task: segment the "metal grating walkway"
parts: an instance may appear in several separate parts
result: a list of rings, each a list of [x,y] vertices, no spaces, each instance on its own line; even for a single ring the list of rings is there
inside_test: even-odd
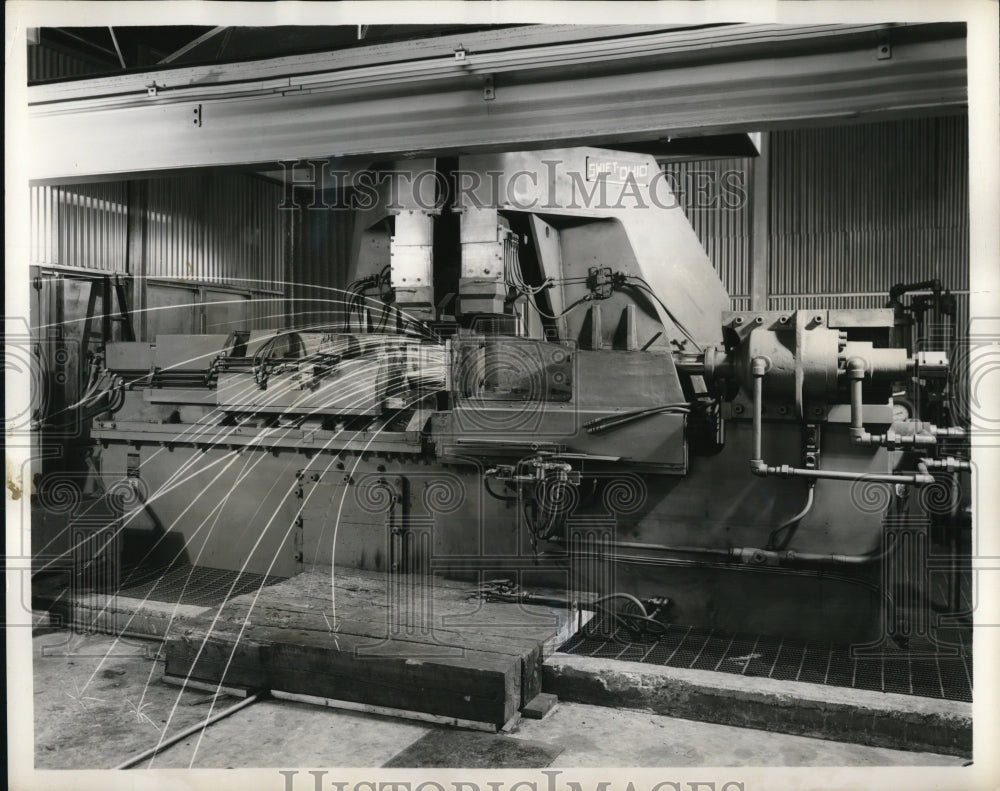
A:
[[[743,675],[972,702],[971,632],[967,629],[947,629],[947,644],[942,630],[937,645],[928,639],[911,640],[907,649],[900,649],[891,643],[856,647],[810,642],[795,642],[762,635],[730,634],[670,624],[662,636],[635,640],[619,631],[611,637],[575,635],[558,650],[567,653],[682,668],[698,669]]]
[[[267,586],[283,581],[283,577],[256,574],[189,565],[175,565],[169,568],[159,568],[137,567],[124,572],[116,594],[121,597],[211,607],[217,606],[234,597],[253,592]]]

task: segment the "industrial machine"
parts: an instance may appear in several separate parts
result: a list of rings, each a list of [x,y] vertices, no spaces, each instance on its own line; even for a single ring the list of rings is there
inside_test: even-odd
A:
[[[407,162],[378,184],[376,200],[357,210],[348,282],[324,325],[109,343],[86,396],[93,420],[94,464],[106,493],[118,504],[120,530],[154,553],[211,567],[284,575],[318,564],[414,573],[517,578],[519,582],[656,599],[673,622],[828,641],[877,639],[895,605],[887,574],[893,531],[922,518],[925,487],[946,487],[970,466],[961,453],[964,429],[920,415],[921,394],[943,392],[949,365],[944,353],[908,347],[901,341],[898,292],[895,309],[731,310],[729,297],[654,158],[590,147]]]

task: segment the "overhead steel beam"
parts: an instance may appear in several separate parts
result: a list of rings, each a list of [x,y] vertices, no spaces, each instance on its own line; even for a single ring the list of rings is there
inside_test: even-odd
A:
[[[173,89],[195,86],[234,85],[243,82],[281,78],[403,63],[412,63],[443,56],[450,59],[458,48],[480,55],[560,44],[578,44],[603,39],[627,40],[631,37],[678,30],[679,26],[662,29],[640,26],[529,25],[492,31],[359,46],[331,52],[279,57],[243,62],[205,66],[179,66],[157,72],[134,73],[61,83],[50,83],[29,88],[31,104],[100,96],[143,93],[146,85],[155,77]]]
[[[437,40],[428,48],[382,45],[366,66],[358,48],[344,53],[241,64],[235,69],[165,71],[29,89],[30,138],[45,145],[31,158],[33,179],[51,180],[219,165],[259,165],[295,159],[465,151],[593,142],[610,143],[654,137],[755,130],[939,112],[966,104],[965,25],[887,26],[830,26],[728,25],[679,31],[637,32],[591,40],[540,43],[534,28],[535,43],[489,50],[484,39]],[[890,35],[892,57],[880,59],[877,48]]]
[[[123,70],[128,69],[120,47],[113,27],[109,25],[108,29],[120,64]]]
[[[171,63],[210,39],[227,30],[228,28],[224,26],[220,26],[211,29],[177,50],[160,60],[157,65],[163,65]]]

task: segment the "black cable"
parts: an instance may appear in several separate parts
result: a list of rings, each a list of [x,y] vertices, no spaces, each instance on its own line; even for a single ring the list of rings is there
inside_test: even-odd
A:
[[[599,634],[602,638],[606,636],[617,642],[632,642],[620,639],[619,632],[624,628],[634,640],[645,635],[661,636],[666,630],[667,626],[649,615],[641,601],[630,594],[622,593],[612,593],[599,598],[589,605],[595,612],[595,616],[584,627],[583,632],[586,637],[594,637],[599,628],[606,629],[609,625],[614,627],[612,631]],[[616,599],[623,599],[634,606],[639,612],[630,612],[610,606],[601,606],[605,603]]]
[[[484,483],[484,487],[489,495],[501,501],[516,502],[521,498],[515,496],[500,494],[492,490],[489,482],[490,478],[485,476],[483,480]]]
[[[657,414],[664,413],[690,414],[690,405],[683,402],[682,402],[609,415],[593,419],[583,425],[588,434],[596,434],[622,424]]]
[[[659,297],[652,288],[643,278],[633,275],[628,275],[629,278],[638,282],[628,284],[646,293],[656,301],[679,331],[692,343],[699,352],[704,351],[691,334]]]
[[[554,315],[550,315],[541,310],[532,300],[528,299],[528,303],[541,317],[553,320],[559,319],[567,314],[582,303],[593,300],[593,294],[586,294],[560,312]]]

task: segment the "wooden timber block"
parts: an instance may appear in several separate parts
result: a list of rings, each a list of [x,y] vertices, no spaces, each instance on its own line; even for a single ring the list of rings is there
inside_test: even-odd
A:
[[[540,693],[522,707],[520,712],[522,716],[528,719],[542,719],[555,707],[558,702],[557,696],[549,693]]]
[[[453,655],[434,656],[418,643],[323,631],[257,626],[243,628],[207,621],[202,629],[193,627],[184,635],[166,640],[166,674],[230,686],[262,688],[400,709],[409,709],[443,716],[502,725],[516,713],[521,701],[523,658],[517,654],[464,649]]]
[[[219,607],[184,622],[182,635],[169,635],[165,647],[168,674],[213,684],[308,696],[315,699],[388,711],[403,711],[464,723],[479,722],[498,729],[518,715],[518,710],[541,692],[543,660],[568,636],[580,614],[560,608],[472,600],[467,584],[440,579],[395,580],[386,574],[337,568],[311,571],[251,593],[233,597]]]
[[[235,687],[204,682],[189,678],[168,675],[164,675],[160,678],[165,684],[188,690],[194,690],[224,696],[243,698],[260,691],[241,687]]]
[[[518,707],[541,692],[542,665],[545,657],[539,638],[499,633],[487,623],[479,624],[475,628],[434,625],[433,629],[423,629],[412,623],[397,624],[399,630],[391,632],[387,615],[368,605],[360,607],[339,606],[341,613],[332,618],[321,611],[304,608],[303,603],[270,597],[256,603],[252,608],[244,602],[232,602],[219,609],[216,623],[226,623],[232,626],[252,622],[253,628],[270,627],[292,630],[304,630],[321,635],[347,635],[370,638],[365,652],[373,656],[388,650],[392,655],[399,652],[398,642],[412,645],[411,652],[418,657],[431,656],[441,658],[448,656],[461,657],[470,651],[492,653],[518,658],[520,664],[521,691]]]

